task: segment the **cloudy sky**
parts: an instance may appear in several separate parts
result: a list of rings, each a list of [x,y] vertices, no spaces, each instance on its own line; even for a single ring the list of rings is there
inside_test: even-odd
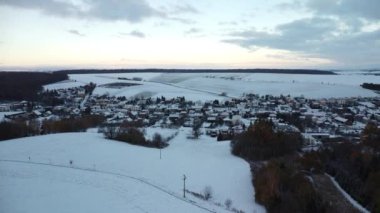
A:
[[[380,0],[273,0],[269,1],[251,0],[0,0],[0,69],[50,69],[73,68],[164,68],[322,68],[335,69],[380,68]]]

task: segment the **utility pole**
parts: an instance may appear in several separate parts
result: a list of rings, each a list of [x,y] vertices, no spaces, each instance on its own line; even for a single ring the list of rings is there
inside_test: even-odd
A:
[[[161,158],[161,154],[162,146],[162,142],[160,140],[159,144],[160,156],[160,160]]]
[[[185,195],[186,189],[186,183],[185,185],[186,181],[186,177],[187,176],[183,175],[183,182],[184,180],[183,185],[183,197],[186,198],[186,193]]]

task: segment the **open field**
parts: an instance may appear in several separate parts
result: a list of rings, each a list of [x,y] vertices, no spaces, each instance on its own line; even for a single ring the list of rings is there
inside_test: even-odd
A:
[[[75,82],[67,82],[71,85],[83,84],[93,82],[99,85],[108,84],[117,82],[134,83],[142,84],[137,86],[117,89],[113,88],[105,88],[97,87],[94,92],[96,94],[107,94],[116,96],[137,97],[142,96],[147,97],[157,97],[164,96],[168,98],[183,96],[190,100],[201,101],[218,99],[222,100],[229,97],[239,97],[246,93],[253,93],[263,95],[279,95],[304,96],[308,98],[326,98],[355,97],[359,96],[366,97],[371,97],[379,95],[374,92],[360,87],[361,83],[380,83],[380,76],[368,75],[364,75],[357,73],[348,73],[336,75],[278,74],[250,73],[123,73],[113,74],[75,74],[68,76]],[[68,88],[64,83],[46,85],[45,88],[52,89],[61,87]],[[118,78],[127,78],[131,79],[135,77],[141,78],[142,81],[122,80]],[[220,96],[224,92],[226,96]]]

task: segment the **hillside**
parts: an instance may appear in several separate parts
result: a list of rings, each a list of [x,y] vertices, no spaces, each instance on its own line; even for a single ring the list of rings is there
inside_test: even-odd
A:
[[[170,146],[162,151],[162,160],[159,159],[159,150],[155,149],[133,146],[128,144],[104,139],[102,135],[95,133],[67,133],[25,138],[6,141],[0,143],[0,181],[2,189],[0,193],[1,208],[7,212],[156,212],[206,212],[210,211],[223,212],[229,212],[222,205],[229,197],[233,202],[232,207],[249,212],[265,212],[263,208],[253,202],[254,196],[250,178],[249,165],[244,161],[230,154],[229,143],[218,143],[205,136],[198,141],[186,139],[189,129],[180,129],[178,136],[172,140]],[[181,199],[183,183],[182,178],[185,173],[187,177],[186,188],[194,192],[201,192],[207,186],[211,186],[214,195],[211,201],[205,201],[197,198],[188,193],[185,200]],[[7,161],[3,160],[14,160],[23,162]],[[146,132],[151,132],[157,130],[151,129]],[[72,160],[73,164],[68,163]]]
[[[126,98],[137,97],[150,97],[154,98],[163,96],[167,98],[174,98],[183,96],[188,100],[195,100],[208,101],[217,99],[222,100],[229,98],[239,98],[245,93],[255,93],[261,96],[266,95],[271,95],[278,96],[282,95],[301,96],[308,98],[320,98],[363,97],[369,97],[378,96],[375,92],[359,87],[365,82],[371,82],[378,83],[380,79],[377,77],[366,75],[316,75],[253,73],[111,73],[109,74],[73,74],[69,75],[70,81],[61,82],[47,85],[43,88],[50,89],[67,88],[87,84],[91,82],[98,84],[93,94],[98,95],[125,96]],[[103,86],[112,83],[137,83],[141,85],[118,88],[108,88]],[[136,78],[143,79],[140,81],[126,80]]]

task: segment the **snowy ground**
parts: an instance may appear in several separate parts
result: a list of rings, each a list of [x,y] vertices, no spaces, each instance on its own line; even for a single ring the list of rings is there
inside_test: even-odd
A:
[[[4,141],[0,143],[0,158],[5,159],[27,161],[40,163],[66,166],[58,167],[46,165],[0,161],[0,204],[1,212],[208,212],[203,209],[181,199],[182,193],[182,178],[185,173],[187,189],[196,192],[200,192],[207,186],[211,186],[215,197],[209,202],[203,201],[188,194],[188,199],[195,201],[197,205],[218,212],[228,212],[225,208],[216,206],[215,203],[223,203],[229,197],[233,202],[232,206],[247,212],[265,212],[264,208],[254,203],[254,192],[251,182],[250,167],[245,161],[230,154],[229,143],[218,143],[213,139],[203,135],[199,140],[192,140],[185,138],[191,129],[181,128],[177,136],[170,142],[170,146],[162,151],[162,160],[159,159],[159,150],[155,149],[135,146],[120,142],[116,142],[104,139],[101,134],[93,133],[75,133],[57,134]],[[90,169],[84,170],[70,168],[69,160],[73,160],[73,167]],[[147,134],[153,134],[159,129],[148,129]],[[166,135],[174,134],[169,130]]]
[[[137,82],[142,84],[141,85],[126,87],[119,89],[106,88],[102,87],[98,87],[94,90],[93,94],[101,95],[106,94],[113,96],[139,97],[159,97],[163,96],[166,98],[173,98],[185,96],[189,100],[196,100],[205,101],[218,99],[222,99],[224,98],[213,92],[206,92],[193,89],[183,88],[173,85],[155,82]]]
[[[66,89],[76,87],[84,86],[88,82],[80,82],[73,80],[64,80],[66,81],[61,81],[53,84],[49,84],[44,86],[44,89],[50,90],[59,89]]]
[[[67,168],[5,162],[0,162],[1,177],[0,208],[3,212],[206,212],[201,209],[186,202],[182,202],[176,198],[141,182],[120,176]]]
[[[81,84],[93,82],[99,85],[117,82],[128,82],[139,83],[142,85],[121,88],[117,89],[97,87],[94,92],[96,94],[105,94],[130,97],[143,96],[155,97],[164,96],[168,98],[183,96],[190,100],[201,101],[218,99],[222,100],[226,98],[219,95],[225,91],[228,97],[239,97],[245,93],[254,93],[262,95],[287,95],[298,96],[303,95],[308,98],[352,97],[362,96],[363,97],[370,97],[379,95],[374,92],[360,87],[361,83],[380,83],[380,76],[366,75],[354,72],[340,72],[340,75],[318,75],[278,74],[248,73],[134,73],[102,74],[76,74],[70,75],[70,79],[75,81],[74,84]],[[53,84],[45,86],[45,88],[65,88],[73,86],[73,81],[70,82]],[[120,77],[131,79],[135,77],[143,78],[143,81],[130,81],[117,79]]]

